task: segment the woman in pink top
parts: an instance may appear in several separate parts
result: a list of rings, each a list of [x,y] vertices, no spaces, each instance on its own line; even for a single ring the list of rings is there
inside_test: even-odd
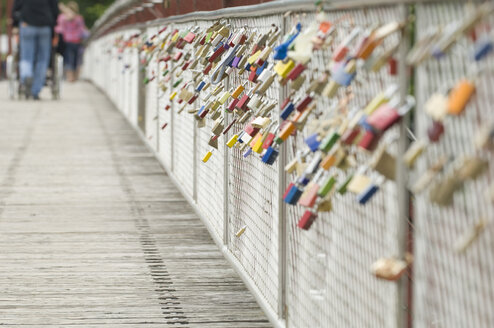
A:
[[[57,25],[55,29],[56,33],[61,34],[65,43],[64,58],[66,73],[66,77],[69,82],[73,82],[78,78],[79,66],[79,55],[82,41],[88,36],[88,32],[84,20],[80,14],[79,16],[79,8],[77,2],[71,1],[65,5],[60,3],[60,9],[62,13],[58,16]]]

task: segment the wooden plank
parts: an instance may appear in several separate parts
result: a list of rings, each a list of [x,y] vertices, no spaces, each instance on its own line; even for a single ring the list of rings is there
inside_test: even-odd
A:
[[[0,326],[70,327],[74,326],[89,327],[169,326],[178,327],[271,327],[252,295],[223,257],[197,216],[131,128],[105,97],[88,84],[78,83],[65,86],[62,101],[12,102],[0,97],[0,128],[2,132],[0,164]]]

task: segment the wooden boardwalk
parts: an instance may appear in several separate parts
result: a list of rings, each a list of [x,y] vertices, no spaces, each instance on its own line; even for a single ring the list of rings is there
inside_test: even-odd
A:
[[[252,296],[217,248],[202,223],[133,130],[105,97],[89,84],[65,85],[62,101],[7,101],[6,84],[0,83],[0,291],[0,326],[59,327],[271,327],[269,323]]]

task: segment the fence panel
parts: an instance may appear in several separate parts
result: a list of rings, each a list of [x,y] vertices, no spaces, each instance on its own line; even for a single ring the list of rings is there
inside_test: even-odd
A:
[[[213,233],[221,240],[224,236],[223,235],[225,215],[224,210],[224,197],[227,197],[224,185],[225,169],[224,165],[225,157],[225,152],[224,145],[226,141],[224,136],[218,137],[218,149],[215,149],[211,158],[205,164],[201,160],[209,150],[214,149],[208,143],[212,136],[211,130],[215,122],[210,119],[205,119],[205,126],[201,128],[197,128],[196,143],[197,205],[200,210],[213,229]],[[199,21],[191,22],[190,26],[198,26],[201,30],[205,30],[215,22],[208,20]],[[203,101],[207,94],[203,92],[194,104],[194,108],[198,109],[207,102]],[[211,86],[209,91],[215,87]]]
[[[146,122],[145,125],[145,135],[151,148],[156,151],[158,144],[158,81],[157,77],[159,65],[158,64],[158,50],[153,50],[144,57],[149,62],[146,66],[145,79],[145,100],[146,98],[145,104],[146,108],[145,117]],[[148,39],[158,32],[158,27],[150,27],[144,32]]]
[[[490,164],[490,171],[473,181],[465,182],[462,189],[455,193],[452,206],[443,207],[430,202],[431,189],[416,195],[415,240],[414,291],[414,319],[417,327],[490,327],[494,326],[494,252],[494,226],[490,223],[471,246],[463,253],[455,252],[455,246],[459,239],[482,219],[491,220],[494,216],[494,208],[484,195],[493,182],[494,167]],[[427,131],[433,120],[425,113],[424,105],[435,92],[445,92],[461,79],[470,77],[475,79],[476,93],[460,116],[449,116],[444,120],[445,132],[440,142],[429,145],[424,155],[418,160],[414,181],[442,156],[447,155],[452,161],[438,177],[437,181],[450,174],[460,163],[462,156],[478,156],[492,163],[493,157],[492,152],[475,148],[474,141],[476,132],[494,119],[494,113],[491,109],[494,99],[493,89],[494,81],[494,58],[491,56],[476,64],[472,58],[474,43],[472,39],[465,36],[440,60],[431,59],[419,66],[416,73],[416,90],[418,104],[416,114],[416,138],[427,138]],[[416,7],[417,25],[416,36],[419,41],[435,27],[443,26],[462,18],[468,13],[468,7],[463,2],[421,4]],[[476,28],[479,37],[488,33],[489,29],[484,23]],[[494,14],[489,17],[490,27],[494,22]]]
[[[353,195],[334,195],[331,213],[319,213],[316,221],[309,231],[300,230],[296,225],[306,208],[289,206],[287,210],[288,238],[288,318],[289,326],[298,327],[371,327],[393,327],[395,323],[396,284],[377,280],[370,272],[371,265],[378,258],[398,255],[398,247],[396,239],[398,206],[396,196],[397,185],[392,181],[386,181],[382,187],[383,190],[364,206],[359,204]],[[359,70],[356,83],[350,93],[340,90],[339,95],[331,100],[319,100],[320,120],[333,118],[344,110],[360,109],[365,107],[377,94],[393,83],[397,83],[397,76],[390,75],[384,66],[378,73],[369,73],[364,69]],[[355,26],[366,29],[375,24],[402,21],[397,5],[354,10],[334,11],[326,12],[330,21],[341,21],[338,27],[338,34],[333,45],[338,45]],[[311,68],[306,84],[320,75],[331,61],[332,49],[315,52],[310,64]],[[288,144],[288,161],[294,158],[297,150],[305,149],[304,138],[315,132],[315,127],[309,125]],[[288,17],[288,27],[301,20],[307,29],[315,19],[314,12],[305,14],[295,14]],[[389,152],[396,156],[396,140],[398,131],[394,130],[385,135],[385,143]],[[342,182],[346,174],[336,168],[330,170],[330,174],[336,176],[338,183]],[[370,156],[357,151],[358,163],[367,163]],[[399,36],[386,40],[385,48],[399,42]],[[335,109],[345,97],[349,97],[347,108]],[[287,180],[292,181],[296,180],[296,174],[291,174]],[[302,92],[296,94],[302,97]]]
[[[279,264],[278,251],[278,241],[279,235],[278,226],[279,215],[278,200],[280,196],[278,192],[278,175],[277,164],[270,166],[263,163],[257,154],[252,154],[244,159],[243,152],[235,148],[228,153],[229,171],[229,228],[230,240],[229,249],[241,264],[243,269],[254,282],[259,291],[274,311],[277,311],[279,302],[278,291],[280,287],[278,279],[278,268]],[[259,17],[238,18],[228,21],[234,29],[245,27],[248,32],[266,33],[274,27],[283,28],[283,16],[279,14]],[[249,71],[242,74],[230,76],[230,86],[234,88],[247,81]],[[278,103],[280,90],[276,81],[266,95],[267,100]],[[242,131],[244,124],[235,124],[228,134],[227,141],[233,134]],[[278,110],[272,110],[271,119],[276,122],[280,119]],[[242,228],[247,229],[239,238],[234,235]],[[249,81],[249,87],[253,85]]]

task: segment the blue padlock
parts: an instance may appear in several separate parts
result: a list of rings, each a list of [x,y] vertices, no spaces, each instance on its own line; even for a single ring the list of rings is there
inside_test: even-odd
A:
[[[252,153],[252,148],[249,148],[244,152],[243,157],[246,158]]]
[[[364,129],[367,131],[376,132],[375,130],[367,121],[368,116],[363,114],[358,123],[358,125],[359,125]]]
[[[482,39],[484,40],[479,40],[475,45],[474,53],[474,57],[475,61],[479,61],[481,60],[489,54],[493,49],[493,44],[490,40],[486,39]]]
[[[269,165],[273,165],[277,158],[279,154],[279,151],[270,146],[266,151],[262,158],[262,162],[263,162]]]
[[[262,66],[258,67],[256,71],[256,75],[259,76],[266,67],[267,65],[267,60]]]
[[[294,205],[297,204],[297,203],[300,198],[302,194],[302,190],[299,189],[296,185],[292,185],[290,189],[284,199],[284,202],[288,204]]]
[[[372,184],[370,186],[365,189],[362,193],[357,196],[357,199],[359,203],[363,205],[366,204],[379,189],[378,185]]]
[[[321,142],[318,138],[319,137],[318,133],[314,133],[306,138],[305,141],[305,142],[313,153],[314,152],[319,149],[318,148]]]
[[[205,81],[201,81],[197,87],[195,91],[198,92],[200,92],[206,84],[206,82]]]
[[[295,108],[295,105],[291,102],[289,103],[288,103],[282,111],[280,115],[280,117],[284,120],[288,119],[288,118]]]
[[[204,104],[197,113],[196,116],[200,118],[203,118],[202,115],[206,109],[204,108],[206,108]]]
[[[303,186],[308,186],[306,185],[310,182],[310,178],[305,174],[301,176],[300,176],[297,181],[297,183],[298,183]]]
[[[245,71],[249,72],[250,70],[251,64],[249,64],[247,63],[245,67]]]
[[[345,71],[345,67],[346,63],[345,64],[341,64],[337,66],[333,72],[332,77],[333,80],[338,84],[345,87],[349,86],[355,77],[357,73],[348,73]]]

